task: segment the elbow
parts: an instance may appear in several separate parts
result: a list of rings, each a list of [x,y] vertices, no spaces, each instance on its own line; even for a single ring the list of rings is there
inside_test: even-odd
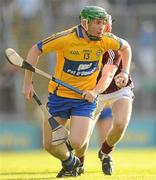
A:
[[[34,65],[32,66],[36,65],[37,62],[40,55],[41,55],[41,51],[38,49],[37,45],[33,45],[35,46],[32,46],[28,53],[27,57],[27,61],[32,65]]]
[[[42,53],[39,49],[36,43],[34,46],[33,45],[29,52],[33,54],[37,57],[39,57]]]
[[[127,42],[121,50],[120,53],[122,59],[124,59],[124,57],[129,57],[131,60],[132,54],[131,46],[130,46]]]
[[[127,43],[126,45],[126,49],[131,55],[132,52],[131,47],[129,43]]]
[[[123,41],[123,47],[122,45],[121,51],[126,51],[124,50],[129,51],[131,52],[131,47],[129,43],[127,41],[123,40],[122,43]]]

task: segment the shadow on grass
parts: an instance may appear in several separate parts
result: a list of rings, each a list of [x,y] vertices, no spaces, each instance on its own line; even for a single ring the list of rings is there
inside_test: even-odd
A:
[[[0,173],[0,180],[2,175],[3,177],[2,176],[3,180],[8,180],[8,176],[10,180],[11,177],[11,180],[20,180],[24,179],[22,180],[32,179],[30,180],[35,179],[35,180],[39,179],[37,180],[44,179],[42,180],[47,179],[57,179],[56,176],[58,172],[59,171],[55,171],[51,172],[12,172],[4,173]],[[92,175],[96,174],[100,174],[101,173],[102,175],[102,171],[100,172],[101,171],[92,170],[90,171],[85,171],[85,174],[91,175],[92,173]],[[40,177],[37,177],[38,175]],[[35,175],[36,177],[34,177]],[[30,177],[27,177],[28,176]]]
[[[5,179],[5,175],[7,179],[8,177],[12,179],[10,180],[15,180],[30,179],[56,179],[56,178],[57,173],[59,172],[10,172],[6,173],[0,173],[0,180],[2,175],[4,180]],[[33,177],[35,176],[43,176],[41,177]],[[53,176],[55,176],[55,177],[49,177],[50,175]],[[26,176],[31,176],[29,177],[24,177]],[[18,176],[19,174],[19,177],[14,177],[17,176]],[[23,177],[20,176],[24,175],[23,176]],[[47,175],[48,177],[45,176]]]

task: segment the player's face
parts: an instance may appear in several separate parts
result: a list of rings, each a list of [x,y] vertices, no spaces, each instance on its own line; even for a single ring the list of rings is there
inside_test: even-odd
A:
[[[88,27],[88,34],[89,34],[93,36],[100,37],[98,38],[102,37],[104,30],[106,22],[105,20],[101,19],[92,19],[89,24]]]

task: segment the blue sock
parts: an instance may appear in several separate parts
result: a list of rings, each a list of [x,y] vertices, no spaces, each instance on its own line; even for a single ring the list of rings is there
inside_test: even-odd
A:
[[[63,168],[64,168],[69,171],[72,171],[74,168],[76,162],[76,158],[71,152],[69,156],[67,159],[63,161],[62,160],[62,164]]]

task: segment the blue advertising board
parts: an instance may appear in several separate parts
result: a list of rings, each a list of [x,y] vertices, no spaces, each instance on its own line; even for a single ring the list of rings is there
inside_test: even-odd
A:
[[[8,151],[13,150],[17,151],[22,150],[28,150],[37,149],[41,148],[41,142],[42,144],[41,135],[41,130],[38,124],[38,123],[31,122],[27,121],[15,121],[11,120],[13,121],[6,121],[0,122],[0,151]]]
[[[126,148],[145,148],[156,147],[156,120],[153,119],[148,117],[148,119],[146,119],[140,118],[142,119],[136,118],[132,118],[130,123],[122,139],[117,145],[117,147]],[[95,148],[99,147],[99,140],[98,135],[97,128],[95,128],[92,136],[90,142],[90,148]]]

